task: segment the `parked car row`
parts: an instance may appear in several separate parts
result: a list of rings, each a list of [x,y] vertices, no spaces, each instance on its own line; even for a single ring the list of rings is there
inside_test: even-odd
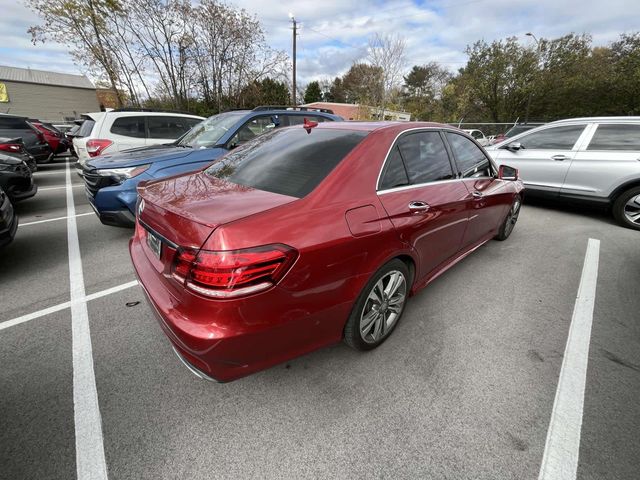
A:
[[[216,159],[233,149],[271,130],[292,125],[302,125],[305,120],[314,122],[337,121],[343,119],[326,111],[293,110],[260,107],[253,110],[234,111],[215,115],[197,124],[177,140],[106,155],[102,154],[93,159],[81,159],[79,163],[82,167],[81,173],[84,178],[88,199],[103,224],[132,228],[135,221],[135,209],[137,198],[137,187],[139,183],[204,168]],[[91,140],[76,137],[73,144],[80,153]],[[113,126],[119,119],[103,120],[97,135],[103,135],[107,125]],[[140,115],[140,113],[121,117],[127,121]],[[103,141],[117,143],[113,136]],[[149,117],[148,124],[156,121]],[[121,149],[122,143],[115,147]],[[173,130],[177,134],[182,130]]]
[[[0,137],[10,139],[21,139],[22,143],[29,154],[33,156],[37,163],[45,163],[51,160],[54,154],[53,150],[47,142],[44,134],[24,117],[5,114],[0,114]]]

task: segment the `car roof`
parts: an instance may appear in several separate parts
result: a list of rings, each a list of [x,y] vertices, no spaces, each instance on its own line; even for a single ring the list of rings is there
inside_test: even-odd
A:
[[[588,123],[592,122],[601,123],[613,122],[611,123],[626,122],[640,122],[640,116],[604,116],[600,117],[583,117],[564,119],[555,121],[545,125],[553,125],[565,123]]]
[[[412,122],[390,121],[344,121],[340,122],[325,122],[321,123],[315,128],[330,129],[346,129],[358,131],[366,131],[370,132],[375,131],[395,131],[398,133],[408,130],[423,128],[434,128],[447,129],[462,132],[462,130],[449,125],[432,122]]]
[[[0,113],[0,116],[14,118],[22,119],[27,120],[27,117],[23,116],[10,114],[4,113]]]

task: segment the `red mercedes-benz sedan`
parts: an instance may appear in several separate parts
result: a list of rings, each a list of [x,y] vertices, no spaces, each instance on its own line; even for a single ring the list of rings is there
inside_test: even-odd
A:
[[[404,312],[407,298],[485,242],[509,237],[519,215],[523,186],[515,169],[496,166],[479,145],[458,129],[430,123],[324,123],[277,129],[230,152],[202,172],[175,177],[141,186],[135,233],[129,249],[138,276],[163,329],[183,363],[199,377],[227,382],[344,339],[348,345],[364,351],[380,345],[392,332]]]

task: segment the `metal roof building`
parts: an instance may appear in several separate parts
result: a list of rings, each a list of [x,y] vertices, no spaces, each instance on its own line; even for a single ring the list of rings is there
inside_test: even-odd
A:
[[[0,112],[25,116],[51,122],[58,123],[77,118],[84,113],[100,110],[95,87],[89,79],[85,76],[6,66],[0,66]]]

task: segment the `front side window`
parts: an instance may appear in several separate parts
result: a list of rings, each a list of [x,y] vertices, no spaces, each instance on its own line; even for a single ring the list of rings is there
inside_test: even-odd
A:
[[[453,173],[449,159],[444,143],[438,131],[432,131],[430,132],[423,132],[413,133],[406,135],[399,140],[398,145],[409,179],[412,184],[418,184],[449,179],[453,178]]]
[[[640,125],[636,124],[617,124],[619,125],[600,124],[586,150],[602,150],[611,151],[615,150],[628,151],[640,151]]]
[[[279,126],[280,120],[277,115],[272,116],[263,116],[252,119],[240,128],[237,133],[233,136],[229,142],[229,147],[236,147],[245,143]]]
[[[178,142],[178,145],[195,148],[208,148],[216,146],[222,137],[239,122],[240,122],[247,112],[228,112],[210,117],[205,120],[198,123]]]
[[[571,150],[574,146],[584,129],[585,125],[574,125],[570,126],[562,126],[550,128],[540,131],[531,133],[518,138],[513,142],[520,143],[522,148],[527,149],[562,150]]]
[[[200,120],[187,117],[155,116],[149,116],[148,120],[149,138],[156,139],[176,139],[180,137],[188,131],[194,126],[200,122]]]
[[[128,116],[115,119],[111,127],[110,132],[117,135],[125,136],[135,138],[146,138],[145,125],[145,116]],[[88,121],[88,120],[83,123],[83,128]]]
[[[473,177],[491,176],[491,163],[480,148],[473,142],[466,137],[452,132],[447,132],[446,135],[456,160],[457,165],[464,178]]]
[[[301,198],[311,192],[338,164],[343,158],[365,138],[368,132],[346,130],[314,129],[309,133],[303,128],[273,130],[267,133],[226,155],[209,167],[205,172],[209,175],[232,183],[275,193]]]

